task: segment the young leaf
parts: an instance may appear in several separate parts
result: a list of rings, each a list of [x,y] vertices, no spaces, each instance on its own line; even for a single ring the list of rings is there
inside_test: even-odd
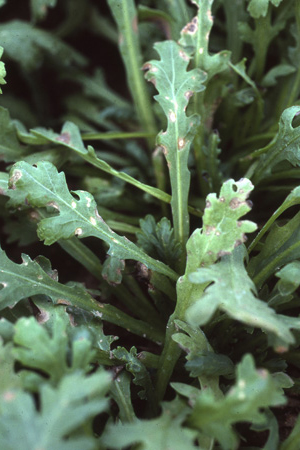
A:
[[[239,422],[249,422],[253,424],[257,424],[264,423],[266,419],[262,409],[271,406],[275,406],[284,404],[285,400],[281,389],[266,370],[256,370],[252,356],[247,354],[237,368],[237,379],[235,384],[228,392],[224,398],[216,401],[211,392],[204,390],[198,398],[194,407],[193,413],[188,420],[188,424],[193,427],[198,428],[206,434],[213,437],[218,440],[223,450],[230,450],[237,449],[238,445],[238,439],[232,428],[232,425]]]
[[[55,448],[63,450],[93,450],[96,445],[92,430],[87,425],[87,421],[92,419],[98,414],[106,410],[108,403],[105,397],[110,385],[110,377],[107,372],[99,370],[94,374],[88,377],[79,373],[67,375],[63,378],[59,386],[55,389],[46,384],[41,387],[40,407],[38,411],[33,397],[25,392],[7,389],[1,396],[1,403],[4,407],[0,415],[0,446],[4,449],[14,449],[31,450],[35,448],[41,448],[48,450]],[[85,426],[85,433],[79,432],[81,426]]]
[[[52,6],[52,8],[56,6],[57,0],[31,0],[31,10],[32,16],[34,21],[36,21],[44,19],[47,14],[48,8]]]
[[[134,384],[143,388],[139,393],[140,398],[147,398],[150,402],[154,400],[154,395],[153,388],[150,376],[146,368],[137,356],[137,349],[134,347],[131,348],[129,352],[124,348],[122,347],[118,347],[112,351],[114,357],[120,361],[125,363],[127,371],[133,375],[133,380]]]
[[[209,321],[216,310],[220,309],[225,312],[231,317],[248,325],[261,328],[275,334],[288,344],[294,343],[294,339],[288,327],[284,322],[280,320],[281,316],[277,315],[274,310],[265,303],[255,297],[255,285],[249,277],[244,266],[245,248],[240,246],[230,255],[225,255],[220,262],[209,267],[197,269],[197,272],[190,274],[189,278],[192,283],[205,284],[213,282],[204,292],[204,295],[195,302],[187,311],[187,315],[188,321],[194,325],[204,325]]]
[[[180,248],[178,242],[175,241],[174,236],[174,231],[169,220],[165,217],[162,218],[159,223],[156,224],[154,217],[148,214],[145,218],[140,220],[140,226],[141,230],[136,233],[138,245],[149,255],[153,257],[161,260],[171,267],[174,267],[180,257]]]
[[[25,162],[16,163],[11,170],[10,177],[10,186],[17,194],[20,190],[20,197],[25,196],[29,204],[34,207],[43,207],[52,206],[55,212],[52,216],[44,219],[39,222],[37,230],[39,238],[45,241],[45,245],[50,245],[60,239],[69,239],[75,235],[81,238],[89,236],[95,236],[105,241],[110,247],[108,253],[120,259],[131,259],[142,262],[148,267],[172,278],[177,280],[177,275],[163,263],[147,256],[144,252],[126,238],[118,235],[109,228],[98,213],[96,204],[92,195],[84,191],[77,191],[73,192],[79,200],[70,194],[63,173],[58,173],[57,169],[50,163],[41,161],[34,167]],[[8,205],[16,207],[18,202],[11,197]]]
[[[35,318],[21,318],[15,325],[14,343],[18,345],[13,350],[13,356],[25,366],[38,370],[47,375],[47,382],[55,386],[65,375],[78,371],[85,372],[89,372],[91,368],[90,364],[96,353],[91,349],[92,343],[89,339],[74,340],[69,349],[68,336],[66,330],[67,325],[61,317],[57,316],[53,324],[51,336],[44,327],[37,322]]]
[[[203,82],[207,76],[197,68],[187,72],[189,57],[178,44],[172,41],[156,43],[154,47],[161,57],[159,61],[153,60],[144,65],[146,79],[154,84],[159,93],[155,98],[162,108],[168,120],[167,131],[160,132],[157,138],[157,144],[162,147],[169,167],[172,195],[171,203],[174,226],[175,239],[179,242],[183,252],[189,234],[188,197],[190,181],[190,175],[187,164],[190,146],[200,121],[198,115],[186,116],[186,109],[190,98],[194,93],[204,90]]]
[[[266,15],[268,10],[269,4],[270,3],[277,7],[283,1],[281,0],[250,0],[250,2],[247,8],[253,18],[257,19],[262,16],[263,17],[267,16]]]

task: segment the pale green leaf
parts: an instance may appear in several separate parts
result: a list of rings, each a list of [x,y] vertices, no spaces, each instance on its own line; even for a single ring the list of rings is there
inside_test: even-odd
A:
[[[220,257],[227,253],[231,253],[235,247],[246,241],[246,234],[255,231],[257,227],[255,223],[247,220],[238,220],[250,211],[252,204],[247,200],[251,191],[253,190],[253,184],[247,179],[242,179],[238,181],[230,180],[223,183],[220,192],[219,199],[214,192],[208,195],[206,201],[206,205],[203,217],[203,224],[202,229],[196,229],[190,238],[187,244],[188,257],[187,270],[187,274],[195,270],[201,266],[206,266],[212,264]]]
[[[74,197],[68,190],[64,174],[59,172],[51,163],[41,161],[34,167],[25,162],[16,163],[11,170],[10,177],[10,186],[16,193],[20,190],[20,196],[25,196],[29,204],[34,207],[53,207],[53,215],[44,219],[39,222],[37,230],[39,238],[45,241],[45,245],[50,245],[60,239],[68,239],[74,236],[82,238],[89,236],[94,236],[105,241],[110,247],[108,253],[121,259],[131,259],[141,262],[151,269],[156,270],[174,279],[178,278],[176,274],[164,264],[148,256],[139,248],[125,237],[120,236],[111,230],[98,213],[96,204],[92,195],[84,191],[73,191]],[[16,207],[18,203],[11,198],[9,204]]]
[[[257,19],[262,16],[265,17],[267,13],[270,1],[276,8],[283,1],[281,0],[250,0],[250,2],[247,8],[253,18]]]
[[[6,82],[4,78],[6,76],[6,72],[4,64],[1,60],[0,63],[0,85],[6,84]],[[3,54],[3,49],[4,48],[0,47],[0,60]],[[0,93],[2,93],[2,91],[0,88]],[[1,4],[0,6],[1,8]]]
[[[200,298],[188,309],[187,314],[188,321],[195,325],[203,325],[209,322],[214,313],[219,309],[227,314],[231,317],[250,326],[259,327],[276,335],[288,344],[294,343],[294,339],[287,325],[281,320],[281,316],[276,314],[274,310],[255,296],[256,291],[254,283],[250,279],[244,266],[243,260],[245,256],[245,248],[241,245],[230,255],[225,255],[219,263],[206,268],[201,268],[189,276],[190,281],[197,284],[205,284],[213,282],[204,292],[204,295]]]
[[[279,271],[275,275],[281,280],[277,283],[277,287],[281,295],[288,295],[292,293],[299,287],[300,283],[300,261],[293,261],[285,266]]]
[[[46,17],[48,10],[49,7],[52,8],[56,6],[57,0],[31,0],[30,4],[32,16],[34,21],[42,20]]]
[[[265,370],[256,370],[252,356],[248,354],[237,367],[237,379],[235,384],[227,393],[223,399],[216,400],[210,391],[206,390],[202,391],[198,398],[194,407],[193,412],[187,422],[192,426],[198,428],[206,434],[215,438],[220,443],[222,450],[232,450],[238,448],[238,439],[232,428],[232,425],[239,422],[249,422],[253,424],[258,424],[265,423],[266,418],[262,408],[284,404],[285,400],[281,388],[277,386],[271,375]]]
[[[299,148],[300,132],[300,126],[293,127],[292,123],[294,118],[300,111],[300,106],[293,106],[284,110],[281,116],[279,123],[279,128],[277,133],[273,140],[265,147],[254,152],[251,156],[254,158],[260,157],[258,164],[252,178],[255,185],[270,174],[275,165],[285,160],[289,161],[294,166],[300,166],[300,152]]]
[[[52,385],[56,385],[66,374],[73,373],[77,371],[86,372],[91,370],[91,362],[95,355],[95,352],[91,350],[92,342],[86,337],[79,340],[74,340],[70,346],[68,341],[67,324],[61,317],[57,316],[53,324],[51,334],[33,318],[22,318],[16,323],[15,327],[14,342],[16,346],[13,350],[13,354],[16,360],[20,361],[24,366],[36,369],[47,375],[47,379]]]
[[[190,179],[190,173],[188,169],[188,159],[190,146],[196,133],[200,120],[199,115],[187,116],[186,110],[190,97],[195,93],[204,90],[203,82],[207,76],[198,69],[187,71],[189,57],[177,43],[171,41],[156,43],[154,47],[159,54],[160,60],[152,60],[144,65],[146,79],[154,84],[159,93],[155,98],[162,108],[168,120],[166,131],[160,132],[157,138],[157,143],[163,150],[169,167],[172,195],[171,203],[175,237],[183,248],[185,244],[189,233],[188,198]]]
[[[217,74],[227,69],[231,54],[232,53],[226,50],[214,54],[210,54],[209,49],[210,35],[213,24],[212,7],[214,0],[192,0],[192,3],[196,5],[198,9],[197,14],[190,22],[185,25],[181,32],[181,37],[179,42],[188,53],[193,53],[193,59],[196,67],[206,72],[207,76],[206,83]]]
[[[105,395],[109,389],[110,379],[108,372],[99,370],[88,378],[79,373],[66,375],[56,389],[46,385],[41,386],[40,410],[37,410],[35,399],[25,392],[9,389],[3,392],[1,398],[1,403],[4,407],[0,415],[0,447],[8,450],[29,450],[38,449],[51,450],[55,449],[66,450],[93,450],[97,445],[91,428],[87,423],[98,414],[105,411],[108,405]],[[77,432],[85,424],[85,433]]]
[[[175,401],[162,404],[163,412],[158,418],[150,420],[136,420],[133,424],[116,425],[107,427],[102,438],[103,443],[110,448],[123,450],[123,448],[133,444],[140,443],[143,450],[164,450],[168,449],[177,450],[195,450],[194,442],[195,432],[182,425],[190,411],[183,402]]]

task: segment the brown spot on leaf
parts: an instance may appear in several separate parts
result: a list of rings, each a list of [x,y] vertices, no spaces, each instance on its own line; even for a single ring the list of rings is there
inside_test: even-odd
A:
[[[225,202],[225,198],[224,197],[220,197],[219,200],[221,202]]]
[[[142,67],[142,69],[144,72],[148,72],[152,67],[153,66],[149,63],[145,63]]]
[[[205,234],[208,235],[209,235],[217,229],[213,226],[207,226],[205,229]]]
[[[50,314],[46,311],[44,310],[40,310],[38,314],[37,313],[36,318],[38,322],[38,323],[42,324],[46,322],[50,319]]]
[[[136,33],[137,35],[138,31],[138,25],[137,16],[136,14],[132,21],[132,28],[135,34]]]
[[[69,133],[67,132],[65,132],[63,133],[56,138],[57,141],[67,144],[69,144],[71,140],[71,137]]]
[[[59,304],[70,306],[72,306],[72,303],[70,301],[63,299],[58,299],[56,303]]]
[[[239,207],[241,204],[242,203],[239,198],[235,197],[231,199],[229,205],[231,209],[235,209]]]
[[[196,16],[182,29],[182,33],[184,33],[192,35],[196,33],[198,28],[198,17]]]
[[[231,252],[221,250],[221,251],[218,252],[217,256],[220,257],[227,255],[231,254],[229,253]]]
[[[187,100],[188,100],[193,96],[194,92],[190,90],[186,91],[184,95]]]
[[[206,203],[205,207],[208,208],[212,207],[211,206],[211,202],[207,200]]]
[[[184,61],[188,62],[190,59],[188,55],[182,50],[179,51],[179,55]]]
[[[4,391],[3,398],[5,402],[9,402],[15,399],[16,395],[14,392],[10,391],[6,391],[5,393]]]
[[[181,150],[183,149],[186,144],[186,142],[183,138],[179,138],[178,141],[178,149]]]

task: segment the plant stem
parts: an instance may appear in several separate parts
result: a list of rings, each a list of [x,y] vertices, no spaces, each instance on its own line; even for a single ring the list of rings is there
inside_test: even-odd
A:
[[[128,83],[138,116],[140,119],[143,129],[150,133],[155,135],[157,131],[153,111],[150,100],[145,81],[141,72],[142,60],[138,31],[137,12],[133,0],[107,0],[118,27],[120,35],[119,38],[119,45],[127,75]],[[150,147],[153,143],[153,139],[149,139]]]

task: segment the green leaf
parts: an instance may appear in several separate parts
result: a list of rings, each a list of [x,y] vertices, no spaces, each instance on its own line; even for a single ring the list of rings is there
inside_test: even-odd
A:
[[[39,238],[45,241],[45,245],[50,245],[60,239],[69,239],[75,235],[81,238],[89,236],[94,236],[105,241],[110,247],[108,253],[120,259],[131,259],[142,262],[148,267],[172,278],[177,279],[176,274],[163,263],[147,256],[144,252],[126,238],[118,235],[109,228],[98,213],[96,204],[92,195],[84,191],[73,191],[74,197],[68,190],[64,174],[59,172],[51,163],[41,161],[34,167],[25,162],[21,162],[14,165],[10,173],[10,188],[13,188],[17,195],[19,190],[21,198],[25,196],[29,204],[34,207],[44,207],[49,206],[53,208],[53,215],[40,221],[37,230]],[[11,197],[8,205],[17,207],[19,199],[15,200]]]
[[[149,255],[153,257],[161,260],[171,267],[174,268],[180,256],[180,248],[178,242],[175,241],[174,236],[174,231],[169,220],[165,216],[156,224],[154,217],[148,214],[145,218],[140,220],[140,226],[141,230],[136,233],[138,245]]]
[[[125,262],[117,257],[112,256],[108,256],[103,265],[102,274],[102,276],[109,284],[114,285],[120,284],[122,281],[122,272],[125,268]]]
[[[260,17],[265,17],[267,13],[270,1],[275,7],[278,7],[282,0],[250,0],[250,2],[247,9],[253,18],[257,19]]]
[[[221,375],[227,375],[233,372],[233,363],[228,356],[220,354],[215,354],[212,348],[202,330],[197,327],[193,327],[180,320],[175,320],[176,326],[180,328],[188,334],[178,333],[173,334],[172,339],[179,344],[182,349],[187,352],[186,358],[188,362],[184,365],[189,372],[191,377],[203,377],[202,380],[206,377],[210,378],[210,383],[213,383],[213,378],[215,378],[214,382],[218,385],[217,377]]]
[[[95,356],[95,352],[91,350],[92,342],[87,337],[76,340],[69,346],[67,331],[67,323],[57,315],[52,327],[51,336],[44,327],[37,322],[35,318],[21,318],[15,325],[14,343],[18,345],[13,350],[14,357],[26,367],[33,368],[40,371],[47,376],[47,380],[54,386],[66,375],[77,371],[84,372],[88,372],[92,369],[90,364]]]
[[[116,170],[103,160],[98,158],[93,148],[90,145],[86,150],[81,138],[79,130],[77,126],[71,122],[66,122],[64,125],[60,134],[55,133],[52,131],[39,128],[31,130],[32,134],[39,138],[39,143],[45,144],[50,141],[57,145],[59,144],[75,151],[84,159],[96,167],[113,176],[120,179],[165,202],[170,203],[172,199],[170,195],[152,186],[147,185],[137,180],[125,172],[120,172]],[[193,208],[189,207],[190,212],[201,217],[201,213]]]
[[[105,320],[125,328],[129,331],[135,332],[142,336],[151,337],[156,341],[163,341],[163,336],[161,332],[156,330],[156,328],[144,322],[134,319],[113,306],[96,302],[82,286],[67,286],[60,283],[46,273],[37,261],[33,261],[26,255],[22,254],[23,264],[17,264],[11,261],[6,255],[4,251],[0,248],[0,285],[2,285],[2,289],[0,289],[0,310],[8,307],[12,307],[19,301],[24,298],[40,294],[49,296],[55,304],[61,304],[85,310],[92,314],[96,318]]]
[[[223,183],[218,199],[215,193],[209,194],[206,199],[206,205],[203,217],[203,224],[202,229],[196,229],[189,239],[187,245],[188,257],[186,273],[190,273],[201,266],[206,266],[214,263],[219,257],[232,252],[234,248],[246,241],[246,234],[255,231],[257,227],[255,223],[247,220],[240,221],[239,219],[250,211],[252,203],[247,200],[250,193],[253,189],[253,185],[249,180],[244,178],[239,181],[229,180]]]
[[[11,342],[5,345],[3,343],[2,339],[0,339],[0,376],[1,380],[0,387],[0,393],[2,394],[8,390],[20,388],[22,384],[21,380],[18,374],[14,371],[15,363],[15,359],[12,352],[13,346]],[[0,406],[0,416],[3,409],[3,403]]]
[[[288,263],[292,262],[296,259],[300,258],[300,234],[299,225],[300,213],[298,213],[286,224],[282,226],[274,224],[258,256],[252,257],[248,266],[248,272],[259,290],[265,282],[266,282],[271,275],[278,271],[278,269]]]
[[[277,283],[277,287],[281,295],[288,295],[292,293],[299,287],[300,283],[300,261],[293,261],[285,266],[279,271],[275,275],[281,280]]]
[[[295,72],[296,68],[293,66],[289,64],[279,64],[268,71],[264,77],[261,82],[262,87],[271,87],[276,85],[277,83],[277,78],[279,77],[283,77]]]
[[[139,359],[137,355],[137,349],[134,347],[131,348],[129,352],[124,348],[122,347],[118,347],[112,351],[113,356],[121,362],[126,363],[126,370],[132,374],[134,378],[133,379],[134,384],[143,388],[139,393],[140,398],[144,399],[153,400],[154,394],[153,388],[150,376],[147,370],[144,365]]]
[[[11,120],[8,110],[4,108],[0,107],[0,158],[6,162],[14,162],[19,160],[23,158],[28,152],[26,147],[19,142],[14,124]]]
[[[35,21],[41,20],[45,18],[47,14],[49,6],[50,7],[52,8],[56,6],[57,0],[31,0],[31,11],[34,22]]]
[[[1,396],[1,403],[4,407],[0,415],[0,448],[19,450],[30,450],[40,448],[47,450],[57,449],[64,450],[92,450],[97,446],[91,427],[87,425],[87,421],[91,420],[98,414],[105,411],[108,405],[105,395],[109,388],[110,377],[107,372],[99,370],[88,378],[79,373],[66,375],[56,389],[46,385],[41,386],[40,407],[38,411],[33,397],[22,391],[7,389]],[[85,433],[80,432],[80,427],[85,426]]]
[[[211,392],[204,390],[198,398],[194,407],[192,415],[188,418],[188,424],[193,427],[198,428],[206,434],[217,439],[222,449],[227,450],[232,450],[237,448],[238,444],[238,439],[232,428],[232,425],[239,422],[249,422],[253,424],[259,424],[264,423],[266,419],[262,409],[271,406],[283,405],[285,401],[281,388],[277,386],[270,374],[264,369],[256,370],[252,356],[247,354],[237,368],[237,379],[235,385],[229,390],[224,398],[216,401]]]
[[[214,54],[210,54],[209,49],[210,35],[213,24],[212,7],[214,0],[192,0],[192,3],[197,6],[198,10],[197,14],[181,31],[181,37],[179,41],[180,45],[182,45],[188,53],[193,53],[193,59],[196,67],[206,72],[207,76],[205,83],[206,84],[217,74],[226,70],[232,53],[226,50]]]
[[[131,377],[128,372],[121,371],[115,380],[113,380],[110,390],[111,397],[114,399],[118,406],[119,410],[119,418],[122,423],[133,422],[136,418],[132,404],[130,387],[131,383]]]
[[[6,72],[4,63],[1,60],[0,63],[0,85],[2,85],[6,84],[6,80],[5,82],[4,78],[6,76]],[[4,48],[0,47],[0,58],[2,57],[3,53],[3,49]],[[0,88],[0,93],[2,93],[2,91]],[[1,4],[0,6],[1,8]]]
[[[294,343],[294,339],[288,327],[284,322],[280,320],[281,316],[276,315],[275,311],[262,301],[255,297],[255,285],[249,277],[244,266],[245,248],[241,245],[230,255],[224,256],[220,262],[207,268],[201,268],[189,276],[191,282],[199,284],[205,284],[213,282],[204,292],[204,295],[200,298],[188,309],[187,314],[188,321],[194,325],[203,325],[209,322],[209,321],[217,309],[224,311],[231,317],[250,326],[259,327],[276,335],[288,344]]]
[[[158,52],[161,59],[159,61],[153,60],[144,65],[146,79],[154,84],[159,93],[155,98],[162,108],[168,120],[167,131],[160,132],[157,138],[157,144],[163,149],[169,168],[172,193],[171,205],[174,225],[175,238],[180,244],[183,251],[189,232],[188,197],[190,182],[190,173],[188,169],[188,159],[190,147],[200,122],[198,115],[186,116],[186,108],[190,98],[194,93],[204,90],[203,82],[207,76],[199,69],[187,70],[190,58],[179,45],[172,41],[166,41],[155,44],[154,48]]]
[[[252,153],[250,157],[255,158],[260,157],[254,174],[252,178],[255,185],[263,180],[266,176],[270,175],[275,165],[285,160],[289,161],[294,166],[300,166],[300,160],[299,141],[300,137],[300,126],[293,127],[292,122],[295,116],[299,114],[300,110],[300,106],[294,106],[287,108],[282,114],[279,123],[279,127],[277,135],[274,138],[267,146]]]
[[[158,418],[150,420],[138,420],[134,423],[121,425],[121,424],[107,427],[102,438],[103,444],[113,449],[122,449],[132,444],[141,443],[143,450],[164,450],[168,449],[177,450],[195,450],[194,441],[195,433],[182,425],[191,410],[178,400],[172,402],[168,403],[163,403],[163,412]]]
[[[44,60],[45,54],[54,58],[55,63],[66,67],[72,63],[82,66],[86,63],[85,58],[76,51],[53,34],[33,27],[31,24],[16,20],[0,25],[0,41],[4,48],[7,56],[23,66],[25,70],[33,70],[39,67]]]

